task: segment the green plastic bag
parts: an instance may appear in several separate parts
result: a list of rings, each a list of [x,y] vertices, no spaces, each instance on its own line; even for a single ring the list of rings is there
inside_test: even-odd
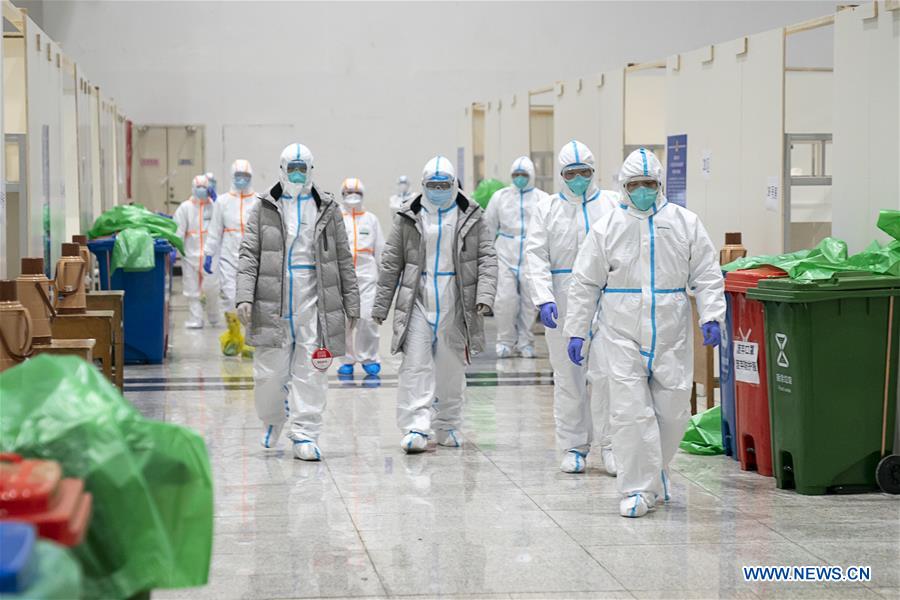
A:
[[[129,228],[121,231],[116,235],[111,261],[111,273],[122,267],[126,272],[152,270],[155,266],[154,239],[148,231],[142,228]]]
[[[35,561],[35,580],[24,592],[16,594],[0,594],[0,600],[45,600],[76,599],[82,597],[82,576],[79,564],[68,549],[51,541],[40,539],[35,544],[33,560]]]
[[[473,194],[473,198],[479,205],[482,209],[486,209],[489,202],[494,193],[508,185],[501,181],[494,179],[485,179],[480,182]]]
[[[92,239],[112,235],[131,228],[140,228],[146,230],[155,238],[164,238],[184,255],[184,249],[183,240],[176,235],[177,226],[173,220],[150,211],[142,206],[136,205],[120,205],[106,211],[97,218],[87,235]]]
[[[692,416],[689,422],[688,427],[679,447],[687,453],[698,455],[713,455],[724,454],[724,448],[721,429],[721,407],[717,405],[710,409]]]
[[[187,428],[145,419],[93,366],[77,358],[41,355],[0,374],[0,448],[5,452],[17,452],[25,457],[58,460],[66,476],[82,478],[93,497],[93,513],[85,541],[73,550],[83,570],[85,598],[125,598],[156,588],[201,586],[207,582],[211,554],[213,527],[213,489],[208,456],[203,439]]]

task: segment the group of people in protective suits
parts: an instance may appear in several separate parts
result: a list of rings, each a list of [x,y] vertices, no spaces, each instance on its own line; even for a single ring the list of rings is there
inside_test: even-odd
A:
[[[249,186],[251,171],[247,161],[234,162],[232,188],[210,211],[202,175],[194,180],[194,195],[179,208],[186,240],[196,239],[185,260],[185,294],[192,303],[203,288],[203,275],[216,259],[224,297],[248,328],[248,343],[254,347],[255,402],[262,425],[262,448],[277,449],[285,424],[295,458],[322,460],[318,443],[327,392],[327,370],[333,356],[341,357],[340,374],[349,375],[358,363],[369,376],[379,373],[378,328],[394,307],[392,353],[403,353],[398,375],[397,414],[402,450],[410,455],[425,451],[431,438],[440,446],[459,447],[468,358],[484,349],[484,316],[493,311],[497,324],[496,356],[534,358],[533,325],[537,316],[543,325],[554,377],[554,415],[562,472],[583,473],[591,448],[598,448],[600,464],[617,479],[621,515],[638,518],[669,499],[669,467],[689,418],[693,362],[691,295],[695,298],[705,345],[718,345],[725,312],[722,274],[711,238],[695,214],[665,199],[660,160],[643,147],[627,157],[618,176],[618,190],[601,190],[596,183],[593,153],[586,145],[572,140],[558,152],[560,190],[551,196],[535,187],[535,168],[528,156],[515,159],[510,170],[512,184],[495,193],[484,211],[461,191],[454,168],[447,157],[435,156],[424,165],[420,193],[412,194],[405,176],[391,202],[393,223],[386,241],[376,217],[363,209],[364,185],[356,178],[343,181],[340,203],[314,184],[314,157],[307,147],[294,143],[281,152],[279,181],[265,193],[253,194]],[[205,241],[202,232],[205,213],[212,212]],[[191,304],[191,324],[203,319]]]

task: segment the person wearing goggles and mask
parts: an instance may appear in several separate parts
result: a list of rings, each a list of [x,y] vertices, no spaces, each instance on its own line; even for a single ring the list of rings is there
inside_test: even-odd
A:
[[[367,375],[373,377],[380,373],[381,367],[378,351],[380,341],[378,327],[371,317],[377,283],[382,251],[385,243],[379,221],[373,213],[365,210],[363,205],[365,189],[359,178],[349,178],[344,180],[341,191],[343,200],[343,219],[350,245],[360,293],[360,318],[353,327],[347,327],[346,353],[341,359],[342,364],[338,369],[338,374],[345,377],[353,376],[354,364],[360,364]]]
[[[295,458],[308,461],[321,461],[322,454],[317,444],[326,405],[328,382],[323,347],[336,356],[344,355],[347,319],[352,324],[359,316],[359,296],[356,275],[340,208],[329,193],[319,190],[313,183],[313,155],[306,146],[294,143],[286,147],[280,157],[279,182],[261,196],[249,213],[239,256],[236,298],[238,316],[248,329],[248,344],[255,347],[254,360],[255,404],[263,428],[261,443],[265,450],[276,449],[284,424],[290,422],[289,434]],[[314,354],[324,359],[324,364],[313,362]]]
[[[498,273],[497,294],[494,311],[497,325],[496,353],[498,358],[507,358],[516,353],[525,358],[534,358],[534,337],[532,330],[537,310],[528,293],[528,287],[523,280],[526,242],[529,222],[535,207],[549,197],[547,193],[535,187],[535,168],[530,158],[523,156],[513,160],[510,171],[513,184],[494,193],[486,207],[485,220],[488,228],[496,237],[494,244],[498,261]]]
[[[593,223],[619,207],[619,193],[612,191],[600,190],[594,182],[594,157],[589,148],[580,142],[573,140],[562,147],[558,156],[562,189],[544,202],[538,204],[528,228],[526,247],[527,275],[534,304],[538,307],[541,320],[545,327],[545,335],[554,376],[554,413],[558,449],[563,453],[560,469],[568,473],[582,473],[586,468],[586,458],[592,446],[599,446],[601,459],[606,471],[613,476],[616,472],[608,424],[608,398],[602,370],[593,358],[586,364],[571,364],[567,352],[567,338],[563,332],[572,268],[578,251]],[[585,338],[590,338],[595,324],[591,323],[583,332]],[[590,344],[585,343],[585,354]]]
[[[389,202],[391,213],[393,213],[400,209],[402,205],[413,197],[413,195],[409,190],[409,183],[406,175],[401,175],[397,181],[397,193],[391,196]]]
[[[202,272],[201,263],[205,256],[209,230],[214,212],[213,205],[209,195],[209,181],[206,175],[196,175],[192,182],[192,196],[180,204],[173,216],[177,229],[176,234],[184,240],[185,251],[182,262],[182,276],[183,294],[188,300],[189,316],[185,323],[186,328],[195,329],[204,328],[204,312],[202,296],[206,297],[206,317],[210,325],[215,326],[219,323],[221,313],[218,280],[214,274]]]
[[[666,201],[662,188],[662,165],[651,151],[641,148],[627,157],[618,176],[623,194],[620,207],[594,224],[576,259],[569,295],[566,329],[573,361],[579,360],[585,331],[590,327],[599,300],[602,307],[599,331],[591,349],[600,351],[608,378],[611,405],[613,445],[618,472],[617,487],[620,494],[620,515],[640,518],[661,501],[669,501],[669,465],[676,452],[690,416],[690,399],[693,375],[692,310],[688,290],[694,294],[705,346],[720,344],[720,325],[725,317],[724,283],[717,251],[699,218],[691,211]]]
[[[257,200],[251,185],[252,177],[252,168],[248,160],[238,159],[231,165],[232,184],[229,192],[219,197],[213,208],[213,214],[207,242],[205,247],[204,270],[207,274],[212,274],[214,257],[218,255],[217,272],[226,311],[235,311],[236,278],[240,246],[243,239],[249,214]]]
[[[396,296],[392,353],[404,352],[398,376],[397,422],[402,434],[401,447],[405,453],[423,453],[433,430],[439,446],[460,447],[462,440],[459,432],[466,385],[465,368],[468,357],[482,351],[484,344],[483,316],[495,301],[497,264],[493,246],[494,235],[485,226],[482,209],[459,190],[453,165],[446,157],[436,156],[425,165],[422,181],[423,193],[406,202],[394,216],[394,223],[384,251],[374,309],[371,317],[379,324],[385,320]]]

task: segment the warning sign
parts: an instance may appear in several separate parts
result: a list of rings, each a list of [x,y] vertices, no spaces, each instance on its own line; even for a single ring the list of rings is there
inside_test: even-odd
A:
[[[758,343],[734,340],[734,362],[735,380],[746,383],[755,384],[760,384],[759,371],[759,347]]]

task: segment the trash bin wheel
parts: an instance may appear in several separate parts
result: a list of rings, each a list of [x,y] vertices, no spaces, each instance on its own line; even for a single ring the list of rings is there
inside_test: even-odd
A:
[[[900,494],[900,455],[888,455],[879,462],[876,472],[876,480],[881,489],[886,493],[895,494]]]

